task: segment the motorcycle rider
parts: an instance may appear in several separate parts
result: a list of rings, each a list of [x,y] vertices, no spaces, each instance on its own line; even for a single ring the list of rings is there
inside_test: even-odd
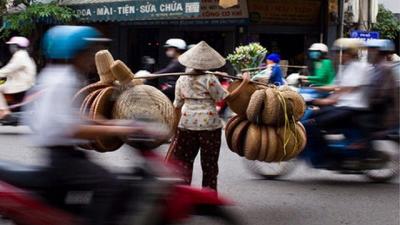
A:
[[[281,60],[281,58],[279,54],[275,53],[271,53],[265,58],[267,67],[266,69],[261,71],[255,75],[252,79],[254,81],[265,82],[271,84],[273,84],[279,86],[286,84],[281,68],[279,64]]]
[[[342,58],[343,66],[337,75],[335,85],[318,88],[316,89],[327,91],[333,91],[333,94],[324,99],[318,99],[313,101],[313,105],[325,106],[313,114],[310,119],[303,123],[307,131],[308,141],[306,148],[315,149],[316,160],[321,160],[319,163],[323,164],[331,162],[324,162],[320,159],[329,159],[325,154],[329,154],[327,143],[323,135],[322,130],[327,129],[334,129],[345,128],[352,124],[354,118],[364,113],[368,109],[367,92],[369,83],[370,85],[369,67],[367,63],[360,62],[358,55],[359,49],[363,47],[363,42],[357,39],[342,38],[337,40],[334,44],[336,50],[342,51]]]
[[[167,40],[164,46],[166,51],[165,52],[167,57],[171,60],[169,64],[164,68],[154,73],[156,74],[169,73],[181,73],[185,72],[185,67],[179,63],[178,58],[186,49],[187,45],[185,41],[181,39],[176,38],[172,38]],[[149,80],[145,83],[156,87],[159,89],[173,102],[175,98],[175,88],[178,77],[174,76],[167,77],[159,78]]]
[[[335,77],[335,73],[333,65],[331,60],[327,56],[328,52],[328,48],[325,44],[321,43],[313,43],[309,49],[308,55],[310,62],[308,68],[310,75],[308,76],[300,76],[299,78],[304,82],[309,83],[314,86],[321,86],[332,85]]]
[[[52,183],[56,186],[54,190],[67,192],[65,198],[53,200],[55,205],[66,208],[65,204],[71,191],[83,193],[83,200],[86,206],[82,216],[88,219],[87,223],[95,225],[107,224],[107,219],[111,212],[113,202],[120,189],[116,178],[106,170],[90,161],[84,152],[76,149],[75,145],[100,136],[124,136],[144,131],[140,128],[113,125],[113,120],[106,123],[97,123],[93,121],[85,121],[79,115],[79,106],[70,104],[75,94],[85,82],[85,75],[95,68],[94,55],[101,48],[100,43],[106,41],[96,29],[86,26],[55,26],[46,32],[43,41],[43,50],[45,55],[50,62],[41,72],[37,88],[46,90],[35,105],[29,106],[34,113],[25,122],[36,130],[32,138],[35,144],[48,150],[49,165],[48,169]],[[75,212],[75,207],[66,209]]]
[[[376,131],[387,129],[393,129],[399,127],[399,87],[397,84],[393,69],[388,61],[388,57],[394,52],[395,48],[393,43],[391,40],[377,39],[368,40],[368,61],[374,67],[371,73],[372,80],[369,86],[369,90],[368,97],[371,114],[365,124],[368,127],[369,133]]]
[[[33,59],[29,55],[27,50],[30,44],[29,40],[27,38],[19,36],[14,36],[5,44],[9,45],[9,49],[12,54],[11,58],[7,65],[6,65],[0,69],[0,78],[5,78],[6,82],[0,86],[0,119],[3,119],[11,113],[9,109],[5,98],[3,94],[13,94],[22,93],[28,90],[35,84],[36,76],[36,65]]]

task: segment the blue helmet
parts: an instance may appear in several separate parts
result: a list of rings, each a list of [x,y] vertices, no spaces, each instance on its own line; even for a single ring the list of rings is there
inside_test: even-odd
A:
[[[42,43],[43,51],[46,57],[50,59],[71,59],[75,57],[79,52],[83,50],[89,46],[91,42],[95,41],[99,41],[101,38],[101,33],[93,27],[85,26],[66,26],[56,26],[48,30],[45,35]]]
[[[273,62],[278,64],[279,62],[280,64],[280,55],[276,53],[272,53],[270,54],[265,58],[268,60],[274,61]]]

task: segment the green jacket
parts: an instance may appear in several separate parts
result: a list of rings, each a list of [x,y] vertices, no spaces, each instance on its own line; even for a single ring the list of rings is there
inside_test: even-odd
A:
[[[310,76],[308,76],[308,81],[312,84],[316,86],[324,86],[333,84],[335,77],[335,73],[333,65],[330,59],[323,59],[322,61],[316,62],[314,64],[315,70],[314,68],[314,72],[315,73]]]

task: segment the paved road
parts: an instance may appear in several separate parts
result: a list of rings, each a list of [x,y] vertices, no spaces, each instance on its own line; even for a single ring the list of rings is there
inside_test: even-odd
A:
[[[377,184],[369,183],[359,176],[352,176],[338,175],[328,172],[312,170],[303,166],[299,167],[294,174],[280,181],[267,181],[258,179],[252,176],[244,167],[241,159],[223,147],[220,163],[220,193],[235,201],[237,205],[235,209],[247,224],[256,225],[392,225],[400,225],[399,210],[399,181],[387,184]],[[24,163],[40,164],[45,163],[42,158],[42,151],[29,147],[29,143],[23,135],[17,135],[28,131],[24,128],[0,128],[0,159],[12,160]],[[93,158],[111,168],[129,166],[134,155],[127,149],[123,149],[116,153],[98,154],[93,154]],[[198,162],[195,173],[195,185],[199,185],[201,173]]]

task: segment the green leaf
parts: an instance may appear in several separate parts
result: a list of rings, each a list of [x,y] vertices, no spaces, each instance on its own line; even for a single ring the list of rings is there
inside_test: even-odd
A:
[[[45,4],[39,3],[28,4],[26,10],[18,13],[12,14],[5,14],[5,9],[5,4],[8,2],[4,0],[0,0],[0,11],[2,15],[5,15],[3,20],[8,21],[9,25],[0,33],[0,38],[8,38],[11,33],[16,32],[28,36],[36,29],[38,25],[41,21],[50,19],[58,23],[69,23],[77,17],[73,10],[67,7],[61,6],[56,3]],[[17,0],[23,4],[31,2],[28,0]]]
[[[381,38],[394,39],[395,39],[398,34],[399,36],[400,30],[400,23],[399,19],[397,19],[391,11],[387,9],[385,9],[383,5],[379,5],[379,9],[377,17],[377,23],[373,25],[373,30],[379,31],[381,34]]]

